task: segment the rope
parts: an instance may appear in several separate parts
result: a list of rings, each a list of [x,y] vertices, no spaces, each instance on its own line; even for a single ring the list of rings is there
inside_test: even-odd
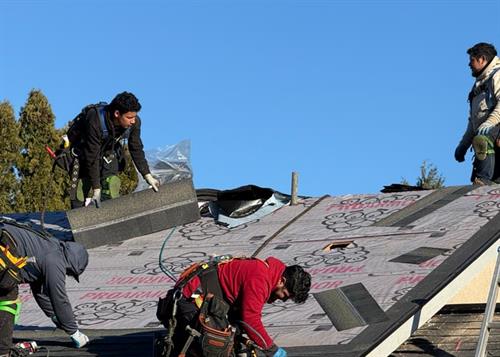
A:
[[[160,250],[159,259],[159,266],[162,272],[164,273],[175,282],[177,280],[174,275],[170,272],[163,266],[162,257],[163,251],[167,242],[173,234],[176,228],[175,225],[165,239]]]

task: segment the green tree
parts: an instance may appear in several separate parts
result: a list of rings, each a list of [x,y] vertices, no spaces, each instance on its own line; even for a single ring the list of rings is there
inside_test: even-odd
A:
[[[124,145],[124,154],[126,162],[126,166],[123,172],[118,175],[121,181],[120,194],[121,196],[126,195],[134,191],[137,186],[138,182],[138,175],[134,165],[130,154],[127,145]]]
[[[20,194],[17,201],[17,211],[31,211],[62,210],[68,208],[68,202],[64,198],[64,190],[65,186],[60,172],[52,173],[52,160],[45,147],[55,148],[61,138],[54,126],[54,115],[47,99],[40,90],[31,90],[25,105],[21,110],[19,122],[20,126],[21,154],[17,165],[21,182]]]
[[[429,164],[424,160],[420,167],[420,175],[417,179],[416,186],[427,190],[440,188],[444,187],[445,180],[442,176],[438,171],[438,170],[433,164]],[[401,184],[410,185],[408,181],[404,178],[402,178]]]
[[[0,102],[0,143],[2,143],[2,149],[0,152],[0,213],[10,213],[14,211],[16,202],[16,196],[19,185],[16,176],[15,167],[20,151],[19,127],[16,121],[13,108],[8,101]]]
[[[420,175],[417,179],[416,185],[425,189],[436,189],[444,187],[445,179],[439,173],[437,169],[434,165],[428,164],[424,160],[420,168]]]

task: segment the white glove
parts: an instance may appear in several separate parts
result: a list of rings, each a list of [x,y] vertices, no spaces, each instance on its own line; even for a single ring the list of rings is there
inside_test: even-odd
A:
[[[144,178],[146,181],[155,192],[158,192],[159,190],[160,183],[157,179],[152,176],[153,175],[149,173],[145,175]]]
[[[491,130],[494,126],[486,121],[481,124],[478,129],[478,135],[488,135]]]
[[[94,188],[93,191],[93,195],[90,201],[90,203],[94,203],[94,205],[98,208],[100,207],[101,203],[101,189],[99,188]],[[86,205],[88,205],[87,202],[86,200]]]
[[[84,346],[89,342],[89,338],[84,334],[78,330],[73,334],[69,336],[71,337],[71,338],[77,348],[80,348]]]

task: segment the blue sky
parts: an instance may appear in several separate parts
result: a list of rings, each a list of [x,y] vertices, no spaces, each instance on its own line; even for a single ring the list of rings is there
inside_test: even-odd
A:
[[[468,184],[470,175],[471,153],[462,165],[454,161],[453,152],[466,126],[468,109],[466,98],[472,82],[466,50],[477,42],[490,42],[500,49],[500,1],[469,0],[459,1],[426,0],[414,1],[276,1],[270,0],[192,1],[110,0],[88,1],[0,0],[0,100],[9,100],[18,114],[32,88],[40,89],[48,98],[56,117],[56,126],[61,127],[85,105],[103,100],[109,101],[119,92],[126,90],[136,94],[142,103],[143,141],[147,149],[174,144],[184,139],[191,139],[191,157],[195,186],[225,189],[252,183],[289,193],[291,171],[299,171],[299,193],[306,195],[376,193],[385,185],[406,179],[414,184],[423,160],[433,163],[446,179],[446,185]]]

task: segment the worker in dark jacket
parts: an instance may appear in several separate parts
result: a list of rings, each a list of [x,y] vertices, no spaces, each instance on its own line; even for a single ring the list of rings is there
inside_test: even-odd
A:
[[[90,341],[86,335],[79,331],[66,290],[66,275],[70,275],[78,281],[79,275],[83,273],[88,263],[88,253],[81,243],[73,242],[64,242],[13,222],[3,221],[0,225],[2,241],[0,244],[14,246],[17,256],[26,257],[27,263],[21,271],[22,282],[29,283],[31,290],[36,301],[43,311],[56,325],[67,333],[78,349]],[[12,337],[14,321],[14,315],[5,311],[0,311],[0,356],[8,350],[12,341]],[[18,297],[18,289],[17,284],[2,290],[2,284],[0,284],[0,300],[14,302]],[[15,311],[18,304],[14,303],[12,307]]]
[[[229,321],[232,325],[239,325],[252,341],[263,350],[266,356],[281,357],[287,356],[285,350],[277,346],[267,332],[262,323],[262,311],[265,303],[272,303],[277,300],[286,301],[290,299],[297,303],[302,303],[306,301],[311,283],[311,276],[298,265],[287,266],[281,261],[273,257],[269,257],[265,260],[254,258],[240,258],[223,261],[216,266],[217,273],[216,278],[222,292],[222,299],[230,306]],[[204,294],[203,286],[210,290],[211,283],[205,285],[204,280],[209,275],[198,275],[193,277],[181,288],[182,296],[178,305],[176,334],[174,338],[174,348],[178,353],[187,339],[185,326],[188,325],[192,327],[196,326],[199,313],[196,297]]]
[[[121,142],[127,139],[129,152],[136,167],[153,190],[158,191],[160,182],[152,176],[145,158],[141,136],[141,121],[137,113],[141,110],[141,105],[133,93],[123,92],[116,96],[109,105],[97,106],[87,111],[79,138],[80,164],[80,180],[77,192],[78,202],[71,203],[73,207],[81,206],[93,202],[98,206],[102,199],[119,197],[120,181],[117,174],[125,168],[125,159]]]

